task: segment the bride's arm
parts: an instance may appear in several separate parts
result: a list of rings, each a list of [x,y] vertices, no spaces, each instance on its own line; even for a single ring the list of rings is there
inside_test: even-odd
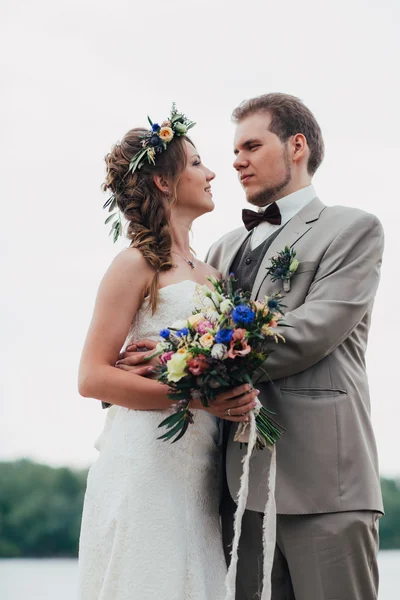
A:
[[[133,409],[146,410],[164,409],[171,406],[171,401],[167,396],[168,390],[167,386],[146,378],[122,371],[114,366],[133,319],[140,306],[145,291],[148,287],[154,274],[139,251],[135,249],[127,249],[116,257],[106,273],[99,287],[92,319],[83,350],[79,370],[79,392],[82,396],[96,399],[113,404]]]
[[[168,386],[147,378],[114,367],[133,319],[141,304],[144,292],[148,288],[153,276],[152,271],[139,251],[134,249],[127,249],[117,256],[106,273],[100,285],[91,322],[82,354],[79,370],[79,391],[82,396],[93,398],[112,404],[138,410],[162,410],[171,407],[171,400],[167,397]],[[246,420],[245,414],[253,408],[254,399],[257,392],[251,390],[246,384],[232,390],[219,394],[211,407],[205,410],[219,417],[226,417],[229,408],[232,412],[229,420],[237,422]],[[193,402],[193,408],[203,408],[200,402]]]

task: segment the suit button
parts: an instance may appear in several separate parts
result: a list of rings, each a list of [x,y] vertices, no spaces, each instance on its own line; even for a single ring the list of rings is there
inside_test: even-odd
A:
[[[245,260],[245,264],[248,265],[252,262],[250,258],[248,258]]]

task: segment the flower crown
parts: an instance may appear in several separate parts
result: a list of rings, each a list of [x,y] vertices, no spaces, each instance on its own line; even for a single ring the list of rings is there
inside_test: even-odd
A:
[[[175,103],[173,102],[169,118],[160,125],[157,123],[153,123],[149,116],[147,117],[151,128],[141,138],[141,143],[142,149],[137,152],[131,159],[128,170],[125,177],[130,173],[132,174],[146,163],[155,165],[157,154],[160,154],[167,149],[169,144],[175,136],[184,136],[196,123],[191,121],[183,114],[177,112]],[[108,208],[110,214],[104,222],[107,224],[114,219],[109,235],[113,234],[113,241],[116,242],[122,233],[122,225],[120,213],[117,207],[115,193],[104,204],[103,209]],[[115,208],[117,211],[113,212]]]

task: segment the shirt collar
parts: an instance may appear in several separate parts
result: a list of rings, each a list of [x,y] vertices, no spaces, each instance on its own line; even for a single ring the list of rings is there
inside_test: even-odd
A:
[[[279,207],[282,219],[282,224],[286,223],[303,208],[312,200],[317,196],[313,185],[308,186],[290,194],[276,201],[276,203]]]

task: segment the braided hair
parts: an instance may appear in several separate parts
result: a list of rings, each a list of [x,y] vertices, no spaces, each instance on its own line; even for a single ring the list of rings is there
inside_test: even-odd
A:
[[[153,315],[157,307],[159,274],[173,267],[171,251],[172,241],[170,226],[170,209],[176,201],[176,189],[179,178],[186,166],[186,157],[184,140],[191,141],[184,136],[174,138],[168,145],[168,150],[157,156],[156,165],[145,164],[132,174],[129,170],[130,159],[141,149],[141,138],[147,131],[139,127],[129,131],[120,143],[116,144],[105,158],[107,169],[106,179],[102,186],[103,191],[110,190],[115,196],[118,207],[128,222],[127,238],[131,240],[130,246],[139,249],[154,273],[150,289],[145,292],[149,294],[150,305]],[[169,183],[169,197],[159,189],[154,180],[154,175],[163,176]]]

